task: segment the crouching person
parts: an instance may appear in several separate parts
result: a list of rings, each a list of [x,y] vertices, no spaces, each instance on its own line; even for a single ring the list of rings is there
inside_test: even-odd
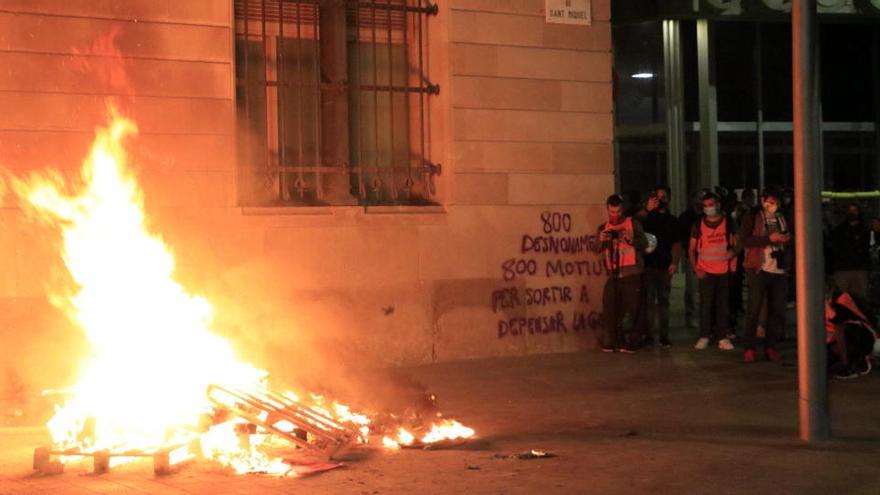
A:
[[[828,370],[831,375],[839,379],[850,379],[869,374],[872,369],[871,358],[877,334],[870,320],[851,294],[839,290],[832,284],[828,284],[830,289],[826,292],[825,307],[826,338],[828,353]]]
[[[608,220],[599,226],[597,233],[598,241],[594,248],[597,252],[603,252],[608,276],[603,292],[603,316],[605,332],[600,343],[603,352],[634,352],[638,339],[635,333],[635,321],[642,299],[642,275],[644,268],[643,253],[647,243],[642,227],[638,221],[624,215],[622,200],[619,195],[611,195],[606,202]]]
[[[734,348],[732,342],[727,338],[729,321],[729,273],[736,268],[736,255],[734,249],[734,235],[732,223],[721,213],[719,197],[713,193],[708,193],[702,199],[703,217],[693,225],[689,242],[689,258],[695,269],[698,280],[700,303],[700,335],[694,347],[699,350],[705,349],[714,335],[718,348],[727,352]]]

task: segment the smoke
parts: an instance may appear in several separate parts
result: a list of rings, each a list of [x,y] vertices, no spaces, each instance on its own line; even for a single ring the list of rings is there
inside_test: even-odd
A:
[[[402,412],[413,409],[433,410],[433,402],[427,389],[398,371],[388,368],[388,356],[381,353],[381,349],[371,350],[365,341],[383,340],[367,334],[376,325],[363,323],[361,306],[370,305],[371,301],[358,301],[357,290],[353,288],[329,288],[301,289],[291,288],[288,281],[295,276],[296,263],[278,264],[269,258],[254,258],[235,267],[221,270],[214,282],[204,285],[205,293],[214,305],[217,331],[231,340],[244,359],[269,371],[272,386],[279,389],[292,388],[297,391],[317,393],[361,409],[382,412]],[[377,319],[390,317],[376,305]],[[299,285],[309,283],[300,278]]]
[[[72,52],[74,56],[73,63],[74,68],[94,79],[96,85],[106,88],[108,92],[117,95],[128,95],[133,94],[133,86],[127,67],[127,61],[118,47],[118,40],[122,32],[121,27],[115,26],[107,31],[98,35],[89,46],[73,47]]]

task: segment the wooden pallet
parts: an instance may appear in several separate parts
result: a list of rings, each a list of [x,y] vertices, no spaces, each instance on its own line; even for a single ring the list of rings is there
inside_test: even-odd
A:
[[[154,474],[159,475],[171,474],[173,467],[178,464],[171,464],[171,453],[187,445],[175,445],[153,450],[132,450],[117,452],[107,450],[89,451],[84,451],[77,449],[60,450],[49,447],[39,447],[34,450],[33,469],[40,474],[60,474],[64,472],[64,464],[57,458],[62,457],[93,457],[93,474],[104,474],[110,471],[110,459],[116,457],[125,457],[152,458]]]
[[[283,438],[300,447],[321,453],[329,460],[339,457],[350,448],[357,438],[357,434],[318,410],[298,403],[288,397],[266,389],[258,389],[246,391],[211,385],[208,390],[208,398],[219,408],[224,409],[228,412]],[[302,436],[303,432],[310,434],[312,439]]]

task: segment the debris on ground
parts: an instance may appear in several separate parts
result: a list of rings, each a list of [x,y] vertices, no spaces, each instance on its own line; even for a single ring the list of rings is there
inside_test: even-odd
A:
[[[494,455],[494,459],[511,459],[524,460],[539,459],[552,458],[557,457],[555,454],[542,450],[533,449],[529,451],[511,455],[501,454],[499,453]]]
[[[303,476],[316,474],[343,467],[343,463],[322,462],[308,463],[302,463],[301,461],[298,463],[293,463],[291,466],[291,470],[287,475],[296,476]]]
[[[556,457],[556,455],[542,450],[533,450],[523,453],[517,455],[516,458],[521,460],[549,458]]]

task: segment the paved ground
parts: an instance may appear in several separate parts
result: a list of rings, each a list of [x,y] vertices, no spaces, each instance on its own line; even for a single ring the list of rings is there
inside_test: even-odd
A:
[[[154,478],[148,466],[132,466],[100,476],[71,472],[59,476],[37,477],[30,474],[31,450],[46,434],[40,429],[0,429],[0,493],[166,493],[185,494],[248,493],[540,493],[798,493],[880,493],[880,373],[853,381],[831,383],[835,441],[808,447],[797,440],[796,368],[763,362],[748,367],[739,363],[740,354],[724,354],[716,350],[696,352],[683,343],[671,350],[654,350],[633,355],[575,354],[472,361],[415,368],[408,371],[439,394],[443,410],[477,429],[482,439],[458,450],[382,452],[360,451],[344,468],[308,478],[276,479],[260,476],[234,476],[197,464],[170,476]],[[542,449],[558,455],[552,459],[526,460],[502,458],[532,449]]]
[[[29,469],[34,445],[46,443],[42,428],[0,429],[0,495],[40,493],[233,494],[325,493],[364,494],[409,493],[527,493],[794,494],[880,494],[880,372],[852,381],[830,383],[834,440],[820,445],[805,445],[797,439],[797,376],[791,342],[784,353],[790,364],[781,366],[763,362],[747,366],[740,363],[741,353],[722,353],[714,349],[698,352],[691,349],[692,335],[680,330],[676,346],[670,350],[656,349],[632,355],[594,353],[538,356],[448,363],[404,370],[438,394],[442,411],[477,429],[480,439],[456,450],[387,452],[368,450],[356,452],[344,468],[307,478],[279,479],[261,476],[234,476],[203,465],[191,465],[170,476],[154,477],[149,465],[129,466],[98,477],[73,470],[59,476],[34,477]],[[519,461],[512,456],[536,448],[556,454],[555,458]],[[681,300],[676,289],[672,300]]]

